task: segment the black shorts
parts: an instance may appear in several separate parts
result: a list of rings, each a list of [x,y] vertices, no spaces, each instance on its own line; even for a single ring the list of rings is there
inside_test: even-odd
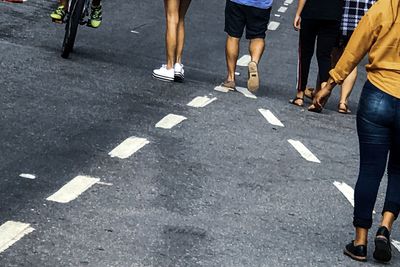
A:
[[[265,38],[270,18],[271,8],[267,9],[262,9],[239,4],[233,2],[229,0],[227,0],[225,10],[225,31],[229,36],[237,38],[241,38],[243,34],[244,28],[246,28],[246,39]]]

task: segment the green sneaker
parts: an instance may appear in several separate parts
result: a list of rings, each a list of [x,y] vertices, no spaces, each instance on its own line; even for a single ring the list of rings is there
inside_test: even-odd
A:
[[[97,6],[93,6],[93,4],[91,8],[91,13],[89,22],[88,22],[90,27],[97,28],[101,25],[102,19],[102,7],[101,5]]]
[[[64,17],[65,17],[66,13],[65,9],[63,5],[60,5],[53,13],[52,12],[50,16],[53,20],[58,21],[63,21]]]

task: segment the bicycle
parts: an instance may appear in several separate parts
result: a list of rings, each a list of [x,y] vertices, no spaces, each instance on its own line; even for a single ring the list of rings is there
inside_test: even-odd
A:
[[[67,16],[66,14],[65,24],[66,22],[65,34],[62,47],[62,52],[61,56],[66,59],[73,50],[77,33],[78,27],[80,25],[88,25],[89,17],[90,0],[70,0],[68,5]]]

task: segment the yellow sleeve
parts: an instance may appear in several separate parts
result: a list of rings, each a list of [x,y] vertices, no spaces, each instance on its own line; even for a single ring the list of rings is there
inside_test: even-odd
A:
[[[342,84],[343,82],[352,71],[359,63],[370,50],[375,41],[377,37],[377,32],[380,29],[378,20],[375,16],[371,16],[368,11],[360,21],[357,27],[351,37],[341,57],[335,67],[329,73],[333,80],[338,84]]]

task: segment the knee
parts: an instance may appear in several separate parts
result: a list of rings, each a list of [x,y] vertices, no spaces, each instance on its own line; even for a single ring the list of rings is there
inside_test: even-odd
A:
[[[166,16],[166,18],[168,26],[177,26],[179,24],[180,20],[179,15],[174,13],[168,13]]]

